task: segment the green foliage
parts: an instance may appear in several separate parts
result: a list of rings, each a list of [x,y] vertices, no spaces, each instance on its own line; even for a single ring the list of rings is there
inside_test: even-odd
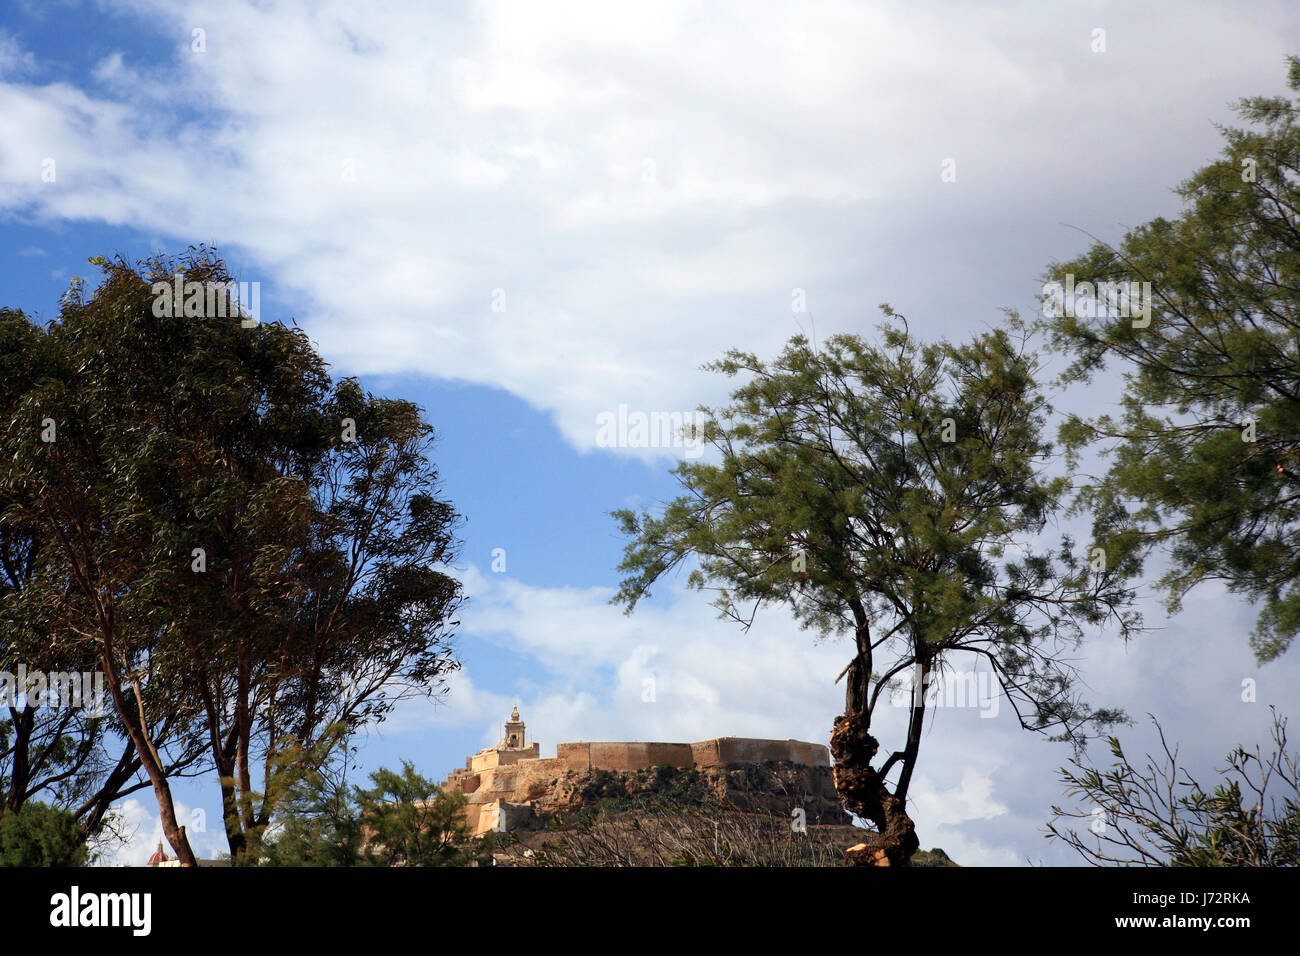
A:
[[[700,805],[715,799],[704,778],[697,769],[660,765],[653,768],[637,770],[626,773],[600,769],[588,771],[577,793],[581,806],[577,819],[582,819],[604,811],[614,811],[631,809],[656,799],[674,805]],[[537,814],[530,822],[533,829],[544,829],[552,825],[549,814]],[[562,826],[565,822],[561,819],[555,825]]]
[[[619,772],[598,769],[592,772],[580,791],[580,795],[584,804],[593,804],[603,800],[618,800],[628,798],[628,792],[622,776]]]
[[[688,568],[687,587],[714,590],[719,613],[748,627],[763,603],[785,603],[801,625],[824,637],[851,636],[844,713],[830,739],[837,763],[849,769],[836,781],[846,808],[878,826],[890,862],[903,866],[918,847],[905,802],[922,741],[927,686],[960,659],[990,667],[1024,727],[1080,742],[1088,729],[1124,720],[1120,711],[1091,708],[1080,696],[1069,656],[1088,630],[1112,621],[1126,638],[1138,625],[1131,592],[1110,569],[1082,561],[1067,537],[1055,549],[1041,538],[1069,483],[1046,475],[1053,451],[1041,435],[1049,408],[1037,385],[1038,362],[1018,318],[965,344],[922,344],[912,337],[904,318],[886,306],[879,346],[854,335],[834,335],[820,348],[796,335],[773,363],[737,350],[707,368],[744,379],[723,410],[706,409],[701,438],[717,452],[716,460],[684,461],[674,470],[684,493],[657,513],[614,512],[629,541],[619,568],[625,575],[614,600],[631,611],[665,573]],[[873,768],[880,744],[868,731],[880,698],[908,676],[914,689],[905,739]],[[887,779],[896,765],[900,771],[891,793]]]
[[[246,329],[236,317],[175,316],[157,307],[154,282],[222,286],[232,281],[223,263],[202,246],[177,260],[160,258],[135,265],[97,258],[105,278],[91,296],[80,283],[64,297],[58,322],[38,331],[8,313],[0,323],[0,364],[35,367],[5,406],[7,427],[0,439],[0,527],[33,541],[32,570],[22,587],[4,594],[0,614],[16,623],[13,652],[95,662],[104,670],[117,728],[127,735],[155,786],[198,753],[216,767],[231,855],[239,856],[267,825],[278,801],[305,768],[317,766],[341,725],[351,730],[381,720],[403,696],[440,694],[456,663],[450,645],[462,589],[446,569],[455,554],[458,514],[438,496],[438,473],[430,458],[434,433],[414,403],[368,395],[355,380],[334,381],[302,330],[268,322]],[[46,422],[58,427],[56,441],[40,440]]]
[[[490,853],[497,843],[470,840],[466,819],[466,798],[462,793],[442,790],[436,783],[418,774],[411,763],[404,761],[401,774],[383,767],[371,774],[372,788],[348,787],[335,760],[335,765],[303,775],[280,804],[270,834],[261,848],[261,864],[277,866],[458,866]]]
[[[75,817],[69,812],[37,802],[27,802],[19,810],[0,813],[0,866],[13,867],[77,867],[86,865],[89,858],[89,850],[85,835]]]
[[[1107,472],[1084,487],[1076,506],[1093,514],[1095,540],[1121,574],[1137,575],[1143,558],[1162,545],[1172,562],[1160,581],[1173,614],[1189,589],[1204,580],[1218,580],[1261,605],[1251,644],[1261,662],[1282,653],[1300,629],[1300,235],[1300,132],[1295,101],[1257,96],[1237,106],[1250,129],[1223,129],[1223,155],[1177,187],[1186,209],[1174,220],[1158,218],[1126,234],[1118,249],[1099,242],[1075,260],[1050,265],[1049,280],[1150,282],[1152,299],[1149,327],[1108,309],[1095,316],[1059,315],[1044,322],[1055,346],[1073,356],[1066,382],[1086,381],[1113,359],[1124,374],[1120,415],[1066,421],[1059,434],[1073,463],[1094,444],[1110,459]],[[1289,58],[1289,86],[1300,91],[1300,58]]]
[[[697,768],[680,769],[669,765],[662,765],[654,768],[653,777],[649,782],[649,792],[662,799],[682,805],[700,804],[711,798],[712,794]]]
[[[953,861],[940,849],[936,848],[929,851],[918,851],[909,862],[909,866],[924,868],[954,868],[960,866]]]
[[[275,803],[276,813],[270,837],[259,842],[258,851],[247,854],[248,862],[280,867],[303,866],[329,867],[362,865],[362,826],[359,810],[337,761],[307,772],[289,787],[283,798]]]
[[[123,757],[109,750],[116,742],[108,736],[112,721],[77,707],[42,709],[29,704],[0,716],[0,804],[13,811],[38,794],[57,807],[76,808],[87,832],[96,830],[109,806],[130,779],[134,768],[129,749]],[[38,524],[13,515],[9,494],[0,484],[0,670],[16,675],[23,664],[30,670],[79,674],[97,670],[94,651],[70,651],[52,630],[39,601],[30,600],[27,589],[37,575],[44,542]],[[0,308],[0,421],[11,422],[24,396],[51,368],[45,333],[27,321],[22,313]],[[125,769],[114,775],[115,765]]]
[[[674,471],[685,493],[656,514],[614,513],[630,540],[619,568],[625,575],[616,599],[630,611],[664,573],[689,567],[688,586],[714,590],[720,613],[747,625],[760,604],[786,602],[803,625],[823,635],[854,636],[846,712],[870,714],[891,681],[920,664],[930,673],[964,652],[983,658],[997,672],[1026,726],[1075,734],[1085,722],[1111,723],[1119,714],[1092,710],[1078,700],[1061,651],[1076,644],[1087,628],[1113,619],[1126,633],[1136,625],[1130,595],[1107,571],[1093,572],[1065,539],[1057,549],[1039,549],[1037,540],[1067,487],[1065,479],[1043,477],[1052,449],[1040,436],[1048,408],[1036,385],[1037,358],[1004,329],[981,335],[968,344],[919,344],[889,308],[879,347],[851,334],[831,337],[820,350],[798,335],[772,364],[735,350],[709,368],[746,379],[723,410],[708,409],[704,437],[717,451],[718,461],[682,462]]]
[[[460,791],[443,790],[434,782],[418,774],[411,763],[404,761],[401,774],[382,768],[370,775],[374,786],[366,791],[358,788],[355,795],[360,809],[360,818],[367,841],[362,854],[369,862],[387,866],[432,866],[461,865],[466,859],[461,846],[469,837],[465,808],[468,801]]]
[[[1091,863],[1157,866],[1300,866],[1300,766],[1295,755],[1287,752],[1286,721],[1273,711],[1273,752],[1267,755],[1237,747],[1228,756],[1221,780],[1208,790],[1178,764],[1177,750],[1170,747],[1158,722],[1151,718],[1159,732],[1164,755],[1157,759],[1148,754],[1143,767],[1130,762],[1116,737],[1108,739],[1114,761],[1110,769],[1101,770],[1076,760],[1060,774],[1069,796],[1084,799],[1082,809],[1067,811],[1055,806],[1047,835],[1072,847]],[[1069,819],[1088,821],[1090,837],[1072,828]]]

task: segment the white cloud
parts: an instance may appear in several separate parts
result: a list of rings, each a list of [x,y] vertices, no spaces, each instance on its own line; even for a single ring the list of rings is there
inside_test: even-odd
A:
[[[116,818],[113,827],[123,840],[106,841],[98,865],[109,866],[145,866],[161,842],[167,857],[174,858],[175,854],[164,835],[156,804],[147,797],[142,799],[134,796],[121,801],[110,811]],[[197,858],[214,860],[220,854],[228,851],[220,812],[187,805],[177,799],[175,809],[178,822],[186,828],[186,835]]]
[[[749,634],[721,620],[700,596],[666,588],[675,598],[667,607],[651,601],[630,617],[609,603],[610,588],[541,588],[470,566],[463,575],[470,600],[462,615],[464,641],[486,641],[525,657],[529,663],[519,670],[526,675],[514,695],[483,691],[465,669],[451,676],[446,704],[432,708],[424,701],[407,701],[385,724],[385,732],[410,732],[429,728],[479,727],[478,747],[494,744],[500,736],[500,722],[517,701],[550,755],[559,741],[593,739],[699,740],[721,735],[791,737],[824,741],[843,693],[830,688],[844,648],[788,636],[799,627],[777,608],[760,619]]]
[[[767,353],[811,318],[790,312],[791,289],[806,288],[819,331],[865,327],[881,299],[918,306],[917,327],[927,332],[961,330],[1019,297],[1068,221],[1105,231],[1116,219],[1166,210],[1168,187],[1218,149],[1209,124],[1229,97],[1276,89],[1281,83],[1284,7],[1244,19],[1211,5],[1188,7],[1176,20],[1115,5],[1093,11],[1109,27],[1107,54],[1088,52],[1092,20],[1073,22],[1052,8],[1003,10],[955,4],[920,13],[909,5],[673,3],[613,8],[600,3],[481,2],[462,20],[421,3],[360,10],[344,1],[315,5],[135,0],[141,21],[175,40],[162,63],[136,63],[114,53],[97,65],[102,91],[8,81],[0,89],[0,208],[58,219],[91,219],[134,226],[181,246],[201,237],[244,248],[267,274],[257,277],[303,320],[329,356],[351,372],[416,372],[500,386],[551,412],[575,446],[592,447],[596,414],[624,402],[649,410],[685,410],[720,397],[723,384],[700,377],[697,365],[736,344]],[[1215,75],[1180,68],[1212,41]],[[958,183],[939,183],[940,161],[957,159]],[[43,157],[58,160],[57,184],[40,182]],[[190,52],[194,25],[206,30],[206,53]],[[494,289],[506,291],[506,312],[491,311]],[[969,285],[997,280],[995,293]],[[1040,244],[1027,257],[1022,235]]]
[[[970,836],[960,825],[969,821],[990,819],[1008,814],[1008,806],[993,797],[995,787],[992,772],[968,765],[963,768],[959,785],[949,788],[934,787],[925,776],[918,776],[913,803],[916,818],[926,823],[921,833],[924,848],[942,847],[950,858],[966,866],[1010,866],[1022,863],[1015,850],[1007,847],[990,848]]]
[[[490,692],[478,687],[464,668],[450,674],[446,681],[447,695],[431,703],[428,698],[416,697],[398,703],[383,725],[385,732],[397,733],[459,727],[471,724],[497,724],[510,709],[514,701],[507,696]],[[489,742],[495,743],[499,735]]]
[[[35,58],[31,52],[24,49],[22,45],[10,34],[6,31],[0,29],[0,77],[7,75],[19,75],[31,72],[36,66]]]
[[[1261,4],[1250,18],[1212,4],[1184,4],[1177,18],[1107,2],[1074,19],[1053,8],[952,4],[921,13],[906,4],[574,3],[481,2],[460,20],[427,5],[287,4],[135,0],[141,23],[170,40],[170,56],[155,64],[112,55],[97,64],[99,89],[35,82],[37,62],[9,34],[0,35],[0,211],[45,222],[89,220],[132,227],[174,249],[207,237],[248,252],[268,293],[293,310],[343,372],[415,372],[499,386],[550,412],[576,447],[593,447],[597,412],[618,407],[679,411],[719,397],[724,386],[695,369],[731,345],[769,354],[794,330],[868,329],[882,299],[901,307],[921,335],[966,334],[1033,294],[1046,260],[1078,251],[1084,239],[1062,222],[1106,236],[1173,208],[1168,189],[1219,151],[1211,119],[1230,121],[1229,99],[1281,90],[1283,60],[1298,14],[1283,3]],[[538,588],[471,570],[466,631],[523,656],[531,673],[511,697],[457,674],[446,708],[401,709],[390,727],[474,726],[484,745],[515,698],[545,741],[604,738],[689,740],[721,734],[825,739],[843,692],[832,682],[846,658],[843,647],[816,644],[781,613],[761,615],[750,633],[716,619],[704,600],[672,591],[625,618],[601,588]],[[1255,667],[1244,644],[1251,616],[1205,593],[1166,629],[1126,648],[1105,639],[1087,645],[1086,676],[1094,699],[1173,719],[1197,761],[1213,765],[1233,742],[1263,739],[1268,701],[1288,702],[1297,662]],[[913,796],[924,843],[938,830],[959,862],[1003,862],[1043,852],[1039,835],[1066,753],[1019,731],[1006,707],[995,721],[960,712],[937,713]],[[128,799],[144,834],[129,852],[148,857],[154,818]],[[1096,23],[1108,25],[1108,53],[1087,50]],[[1242,678],[1259,679],[1260,704],[1239,701]],[[791,289],[807,289],[811,314],[791,313]],[[940,183],[940,162],[956,159],[958,182]],[[206,29],[207,52],[189,52],[193,27]],[[898,726],[892,709],[880,716],[882,740]],[[43,159],[57,161],[55,182],[41,181]],[[505,290],[506,312],[491,311],[495,289]],[[655,679],[655,701],[642,700],[646,677]]]

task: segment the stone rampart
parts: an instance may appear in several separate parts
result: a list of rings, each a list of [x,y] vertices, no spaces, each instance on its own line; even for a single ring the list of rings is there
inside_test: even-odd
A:
[[[520,750],[488,750],[469,758],[466,768],[451,773],[444,786],[464,792],[468,801],[468,823],[476,835],[500,828],[511,828],[529,813],[532,802],[545,801],[559,779],[573,773],[584,774],[594,771],[629,773],[665,766],[712,771],[776,762],[814,768],[830,768],[830,755],[827,746],[802,741],[725,737],[690,743],[623,741],[568,742],[558,744],[556,758],[539,758],[537,743]]]

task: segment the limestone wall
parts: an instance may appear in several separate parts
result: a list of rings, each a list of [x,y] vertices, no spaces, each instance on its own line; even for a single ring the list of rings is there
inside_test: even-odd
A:
[[[668,765],[679,768],[724,766],[731,763],[749,763],[776,760],[811,766],[830,766],[830,756],[827,746],[801,741],[726,737],[691,743],[639,742],[597,742],[561,743],[557,745],[557,759],[565,768],[575,770],[604,769],[624,772]]]
[[[801,741],[726,737],[691,743],[649,742],[571,742],[558,744],[556,758],[539,759],[537,743],[522,751],[486,750],[471,758],[467,769],[453,772],[444,785],[467,794],[468,823],[473,833],[480,834],[492,829],[503,806],[522,807],[546,796],[558,779],[571,771],[582,773],[594,770],[629,772],[669,765],[679,769],[718,769],[738,765],[780,761],[808,767],[830,767],[830,755],[827,746]],[[507,826],[513,823],[516,812],[507,812]]]
[[[566,771],[608,770],[626,772],[668,765],[680,769],[695,767],[724,767],[731,764],[782,761],[809,766],[831,766],[827,746],[801,741],[726,737],[691,743],[647,742],[571,742],[558,744],[556,758],[539,759],[537,744],[524,751],[484,751],[470,759],[472,770],[458,770],[448,777],[447,784],[466,792],[518,790],[520,779],[550,775],[554,777]]]
[[[569,743],[557,745],[557,756],[567,769],[583,771],[592,769],[624,772],[664,765],[683,769],[695,766],[691,744],[655,742],[592,742],[588,743]]]
[[[498,766],[513,764],[523,760],[538,759],[540,755],[539,746],[535,741],[529,748],[514,750],[505,750],[491,749],[482,751],[470,758],[469,769],[476,772]]]
[[[785,761],[812,766],[830,766],[829,749],[822,745],[793,740],[770,740],[727,737],[703,743],[707,746],[715,743],[718,764],[723,765],[735,763],[759,763],[771,760]]]

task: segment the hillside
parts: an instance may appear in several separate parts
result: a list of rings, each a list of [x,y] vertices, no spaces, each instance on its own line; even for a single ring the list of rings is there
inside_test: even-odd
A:
[[[827,768],[802,766],[779,760],[730,768],[680,769],[665,766],[628,772],[602,770],[565,774],[544,791],[532,793],[531,813],[508,832],[485,836],[480,865],[517,866],[840,866],[846,849],[870,839],[872,832],[854,826],[839,805]],[[913,866],[957,866],[940,850],[917,853]]]

